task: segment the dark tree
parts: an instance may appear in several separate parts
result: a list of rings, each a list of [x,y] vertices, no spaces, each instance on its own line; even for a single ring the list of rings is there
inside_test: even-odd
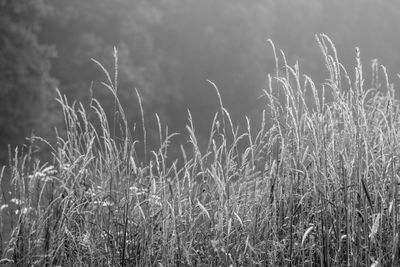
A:
[[[33,130],[40,131],[51,119],[50,113],[48,113],[51,91],[55,86],[55,82],[49,75],[50,63],[50,59],[54,54],[53,49],[38,42],[37,34],[40,30],[40,19],[46,13],[47,7],[43,0],[32,0],[28,1],[16,0],[0,0],[0,163],[7,163],[7,148],[8,144],[14,146],[22,143],[26,136],[30,135]]]

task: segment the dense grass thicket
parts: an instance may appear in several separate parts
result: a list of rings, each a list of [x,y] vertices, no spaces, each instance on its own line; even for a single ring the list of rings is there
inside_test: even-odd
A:
[[[1,262],[19,266],[133,266],[251,266],[399,266],[399,187],[400,179],[399,106],[395,98],[395,92],[384,67],[372,62],[371,83],[365,81],[360,56],[357,50],[354,70],[348,72],[339,61],[335,47],[327,36],[318,34],[317,38],[326,64],[328,77],[322,85],[314,84],[311,78],[300,73],[298,64],[288,66],[283,52],[278,53],[271,41],[276,61],[276,73],[268,76],[269,83],[264,96],[269,108],[264,112],[261,124],[257,130],[249,126],[242,130],[234,125],[215,86],[220,106],[213,120],[207,148],[200,147],[196,137],[195,123],[188,114],[188,146],[182,146],[182,157],[175,159],[169,156],[168,149],[174,145],[173,135],[159,123],[159,149],[148,153],[144,114],[136,128],[127,124],[124,111],[118,99],[117,65],[111,74],[97,62],[108,78],[104,84],[115,98],[116,111],[110,122],[97,99],[91,99],[89,108],[79,104],[70,105],[62,94],[58,98],[63,110],[67,134],[58,136],[56,144],[51,144],[52,162],[36,162],[31,152],[12,156],[10,169],[15,199],[7,203],[0,197],[0,214],[12,216],[8,222],[1,216],[0,228],[6,223],[12,224],[13,233],[8,243],[0,247]]]

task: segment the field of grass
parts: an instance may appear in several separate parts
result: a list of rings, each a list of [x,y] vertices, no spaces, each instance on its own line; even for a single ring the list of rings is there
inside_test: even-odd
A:
[[[286,266],[399,266],[399,187],[400,179],[399,106],[385,68],[372,61],[371,81],[365,81],[358,49],[355,59],[355,69],[348,72],[339,61],[335,47],[327,36],[318,34],[317,39],[325,61],[328,76],[322,85],[314,84],[311,78],[300,73],[298,65],[288,66],[283,52],[276,51],[272,42],[277,72],[268,76],[269,83],[264,96],[268,106],[258,129],[247,128],[242,130],[234,125],[215,86],[221,104],[212,122],[208,146],[199,148],[194,123],[189,112],[187,130],[189,146],[182,146],[182,156],[176,159],[170,157],[168,150],[175,145],[173,135],[159,125],[159,149],[148,153],[144,114],[135,128],[127,124],[124,111],[117,98],[117,54],[115,69],[111,74],[97,62],[107,76],[104,84],[115,98],[116,114],[110,122],[98,101],[92,98],[89,108],[77,103],[70,105],[60,93],[58,100],[62,106],[67,134],[58,136],[56,144],[51,144],[52,162],[36,162],[31,152],[13,156],[9,169],[14,187],[14,199],[7,204],[0,198],[0,228],[10,227],[14,230],[9,241],[0,247],[1,263],[20,266]],[[12,216],[5,226],[5,214]],[[101,131],[93,125],[101,124]]]

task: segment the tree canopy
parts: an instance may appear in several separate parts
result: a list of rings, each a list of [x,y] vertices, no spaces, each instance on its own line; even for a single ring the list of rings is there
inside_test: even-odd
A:
[[[57,87],[54,80],[58,81],[61,92],[73,100],[87,101],[92,80],[95,97],[100,99],[106,110],[112,113],[114,102],[109,92],[99,84],[104,79],[103,74],[90,59],[94,58],[103,63],[108,69],[113,70],[113,48],[117,47],[119,56],[119,81],[118,92],[125,107],[129,107],[128,118],[132,123],[138,120],[140,114],[134,89],[137,88],[142,98],[150,126],[154,111],[159,114],[163,123],[169,124],[173,131],[184,131],[187,115],[187,108],[191,110],[199,132],[206,133],[211,125],[211,119],[218,106],[215,90],[206,80],[211,80],[219,87],[224,102],[236,121],[242,121],[244,116],[257,117],[265,103],[258,99],[266,85],[266,75],[274,69],[274,61],[267,39],[271,39],[286,52],[288,61],[292,64],[297,60],[302,68],[318,77],[323,77],[321,70],[322,59],[313,35],[321,32],[326,33],[335,41],[345,64],[351,64],[355,46],[360,46],[364,62],[376,57],[395,72],[400,64],[400,57],[397,52],[400,42],[398,22],[400,10],[399,1],[379,1],[365,0],[343,1],[293,0],[271,1],[209,0],[199,1],[191,0],[175,1],[159,0],[155,1],[103,0],[70,1],[56,0],[9,1],[0,0],[0,71],[1,90],[0,143],[4,152],[7,143],[18,144],[34,129],[50,129],[37,123],[53,124],[57,118],[43,119],[44,114],[56,115],[47,111],[52,108],[47,104],[54,102],[50,89]]]
[[[48,124],[51,119],[47,112],[51,106],[48,102],[51,90],[55,88],[55,80],[49,75],[50,67],[50,60],[55,56],[54,49],[48,46],[41,44],[38,40],[37,34],[41,27],[41,18],[47,14],[48,6],[42,0],[22,1],[0,0],[0,162],[5,162],[7,159],[8,144],[14,146],[24,142],[25,137],[29,135],[33,129],[42,129],[44,120],[46,120]]]

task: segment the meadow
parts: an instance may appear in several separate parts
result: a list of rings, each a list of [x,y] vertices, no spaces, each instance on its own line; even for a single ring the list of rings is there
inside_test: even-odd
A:
[[[7,243],[0,242],[0,263],[14,266],[291,266],[399,266],[399,185],[400,181],[399,108],[394,85],[390,82],[385,67],[373,61],[365,76],[359,53],[356,49],[354,69],[348,71],[340,62],[335,46],[325,34],[315,36],[324,57],[327,76],[323,84],[315,84],[311,77],[301,73],[298,63],[291,65],[286,62],[285,54],[270,43],[275,56],[276,72],[268,75],[268,83],[263,96],[268,106],[259,127],[252,127],[249,118],[244,129],[234,125],[216,86],[211,82],[219,102],[206,147],[200,147],[196,133],[196,125],[188,111],[187,134],[189,143],[181,148],[181,156],[172,159],[168,150],[174,146],[174,135],[159,121],[159,148],[149,152],[143,109],[141,119],[135,126],[128,124],[124,110],[118,99],[118,58],[115,52],[115,69],[108,71],[96,60],[106,77],[103,84],[115,99],[115,111],[110,120],[98,100],[92,97],[88,108],[79,103],[70,104],[64,95],[59,94],[57,99],[63,110],[66,134],[57,134],[57,142],[53,144],[38,137],[32,138],[52,149],[52,159],[46,163],[35,160],[33,146],[24,153],[10,153],[10,167],[0,169],[1,177],[11,172],[14,199],[5,203],[5,191],[0,199],[0,228],[10,227],[13,231]],[[138,106],[142,102],[138,93]]]

